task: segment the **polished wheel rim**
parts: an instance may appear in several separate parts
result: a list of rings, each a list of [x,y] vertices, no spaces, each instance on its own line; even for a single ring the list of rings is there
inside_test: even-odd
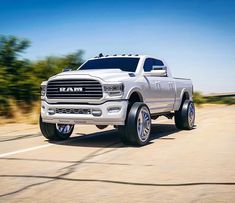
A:
[[[193,103],[190,103],[188,113],[188,118],[189,126],[192,127],[194,126],[195,116],[195,108]]]
[[[56,129],[62,134],[66,134],[71,132],[73,128],[73,125],[65,124],[56,124]]]
[[[145,142],[148,138],[150,134],[151,124],[151,119],[150,114],[147,108],[146,107],[142,107],[139,112],[139,114],[137,120],[137,131],[139,139],[143,142]]]

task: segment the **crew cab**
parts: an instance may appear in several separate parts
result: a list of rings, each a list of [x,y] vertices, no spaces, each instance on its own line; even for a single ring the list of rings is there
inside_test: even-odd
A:
[[[148,143],[150,139],[151,127],[151,120],[156,119],[160,116],[164,116],[175,119],[176,128],[189,130],[193,128],[195,119],[195,111],[192,94],[193,88],[191,80],[182,78],[173,78],[170,69],[163,60],[153,57],[145,55],[118,55],[106,56],[100,55],[90,59],[84,63],[76,70],[68,70],[53,76],[41,84],[41,103],[40,128],[43,135],[50,140],[61,140],[68,139],[72,133],[75,124],[83,124],[95,125],[99,128],[102,129],[109,125],[115,126],[118,129],[122,143],[141,146]]]

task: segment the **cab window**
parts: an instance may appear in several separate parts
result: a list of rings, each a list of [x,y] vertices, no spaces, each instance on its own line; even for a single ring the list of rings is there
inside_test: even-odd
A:
[[[148,58],[145,60],[144,67],[144,71],[146,72],[150,72],[151,71],[154,64],[154,59],[150,58]]]
[[[160,60],[151,58],[147,58],[145,61],[144,66],[144,71],[146,72],[150,72],[151,71],[153,66],[155,65],[156,66],[164,66],[164,63]]]
[[[154,60],[154,65],[159,66],[164,66],[164,64],[161,60],[155,59]]]

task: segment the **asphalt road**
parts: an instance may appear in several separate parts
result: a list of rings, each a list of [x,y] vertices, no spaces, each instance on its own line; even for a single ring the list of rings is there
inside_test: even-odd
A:
[[[190,131],[178,131],[175,127],[173,121],[162,118],[155,121],[152,128],[151,141],[149,145],[140,148],[122,145],[116,131],[110,127],[105,130],[101,131],[92,126],[77,126],[73,135],[68,141],[50,143],[42,137],[37,125],[15,124],[0,125],[0,202],[104,202],[162,202],[235,202],[235,106],[210,106],[197,109],[196,122],[196,128]]]

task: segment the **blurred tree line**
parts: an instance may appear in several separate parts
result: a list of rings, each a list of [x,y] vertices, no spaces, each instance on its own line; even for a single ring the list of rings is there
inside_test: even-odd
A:
[[[26,59],[22,58],[21,54],[30,46],[31,42],[27,39],[23,39],[13,36],[6,36],[2,35],[0,38],[0,116],[10,116],[13,114],[10,110],[10,101],[15,101],[19,106],[22,105],[30,107],[31,104],[36,101],[40,99],[40,85],[42,81],[47,80],[51,76],[61,72],[62,69],[66,67],[78,68],[82,64],[83,60],[83,51],[80,50],[74,53],[63,56],[49,56],[37,61],[33,61]]]
[[[198,92],[194,92],[193,97],[194,103],[196,103],[198,105],[204,104],[206,103],[219,104],[234,105],[235,103],[235,98],[233,97],[218,97],[214,96],[208,97],[203,96],[202,93]]]

